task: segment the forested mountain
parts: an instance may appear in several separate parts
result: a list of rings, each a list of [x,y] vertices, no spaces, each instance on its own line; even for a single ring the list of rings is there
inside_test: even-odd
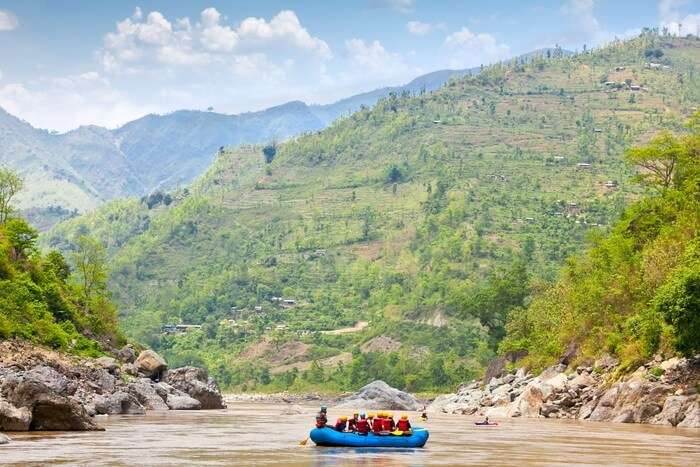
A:
[[[339,117],[358,110],[362,106],[370,106],[391,93],[427,91],[437,89],[451,77],[474,73],[478,69],[437,71],[417,78],[406,85],[382,88],[325,105],[310,105],[295,101],[261,111],[232,115],[190,110],[183,110],[164,115],[151,114],[112,130],[94,126],[81,127],[63,134],[54,134],[35,128],[0,109],[0,163],[16,170],[26,179],[28,188],[19,199],[20,205],[33,223],[44,228],[63,218],[93,209],[107,200],[127,196],[148,194],[160,189],[170,189],[187,184],[207,170],[220,146],[263,143],[322,129]]]
[[[304,135],[274,147],[244,146],[221,151],[207,172],[186,189],[109,203],[94,213],[59,225],[44,238],[47,245],[70,251],[74,236],[88,232],[104,241],[111,258],[111,287],[128,334],[161,350],[172,360],[203,362],[222,381],[235,387],[355,388],[378,376],[395,386],[416,390],[433,390],[454,385],[479,372],[506,333],[506,320],[510,310],[537,304],[567,257],[583,252],[589,238],[604,234],[629,202],[642,193],[630,180],[636,171],[621,157],[632,145],[646,142],[662,129],[679,132],[700,101],[700,42],[696,37],[676,38],[648,34],[570,57],[535,57],[530,62],[495,65],[476,75],[456,78],[434,92],[393,94],[315,134]],[[202,324],[202,329],[183,334],[160,333],[164,324]],[[513,343],[528,331],[510,329]],[[540,341],[530,340],[510,347],[532,347]],[[658,65],[650,65],[648,56],[660,56]]]

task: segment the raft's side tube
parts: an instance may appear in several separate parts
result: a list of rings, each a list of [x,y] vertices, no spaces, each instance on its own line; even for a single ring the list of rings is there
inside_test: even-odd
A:
[[[310,437],[315,444],[321,446],[363,447],[382,447],[405,448],[419,448],[424,446],[428,439],[429,435],[428,430],[418,427],[414,427],[411,435],[407,436],[385,435],[378,435],[371,433],[367,435],[360,435],[356,433],[342,432],[338,432],[331,428],[316,428],[310,431]]]

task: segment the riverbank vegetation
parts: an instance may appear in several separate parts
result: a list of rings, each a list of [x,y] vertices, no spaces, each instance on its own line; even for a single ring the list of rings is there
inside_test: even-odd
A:
[[[84,236],[77,239],[75,251],[70,255],[76,266],[74,271],[62,254],[55,250],[43,255],[37,247],[38,232],[12,210],[12,197],[22,188],[22,180],[13,172],[0,168],[0,339],[18,338],[77,354],[92,356],[100,355],[102,347],[113,347],[124,342],[118,330],[115,308],[109,300],[106,288],[105,260],[102,248],[96,241]]]

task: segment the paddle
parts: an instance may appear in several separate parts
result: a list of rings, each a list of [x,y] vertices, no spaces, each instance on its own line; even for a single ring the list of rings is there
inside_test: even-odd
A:
[[[310,437],[307,437],[298,444],[301,446],[306,446],[308,442],[309,438]]]

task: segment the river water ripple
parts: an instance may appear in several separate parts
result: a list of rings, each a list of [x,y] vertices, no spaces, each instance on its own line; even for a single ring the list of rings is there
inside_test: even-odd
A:
[[[298,443],[307,436],[317,407],[301,407],[302,414],[284,415],[292,406],[267,403],[233,402],[223,411],[154,412],[144,416],[113,416],[100,419],[99,423],[107,431],[84,433],[10,433],[12,443],[0,447],[0,465],[69,465],[104,466],[161,465],[275,465],[319,466],[352,465],[383,466],[462,465],[658,465],[700,466],[700,430],[665,427],[554,420],[505,419],[499,427],[475,427],[473,418],[453,415],[434,415],[425,425],[430,431],[430,439],[424,449],[406,450],[327,448],[315,447],[310,440],[305,448]],[[341,413],[331,408],[329,420]]]

